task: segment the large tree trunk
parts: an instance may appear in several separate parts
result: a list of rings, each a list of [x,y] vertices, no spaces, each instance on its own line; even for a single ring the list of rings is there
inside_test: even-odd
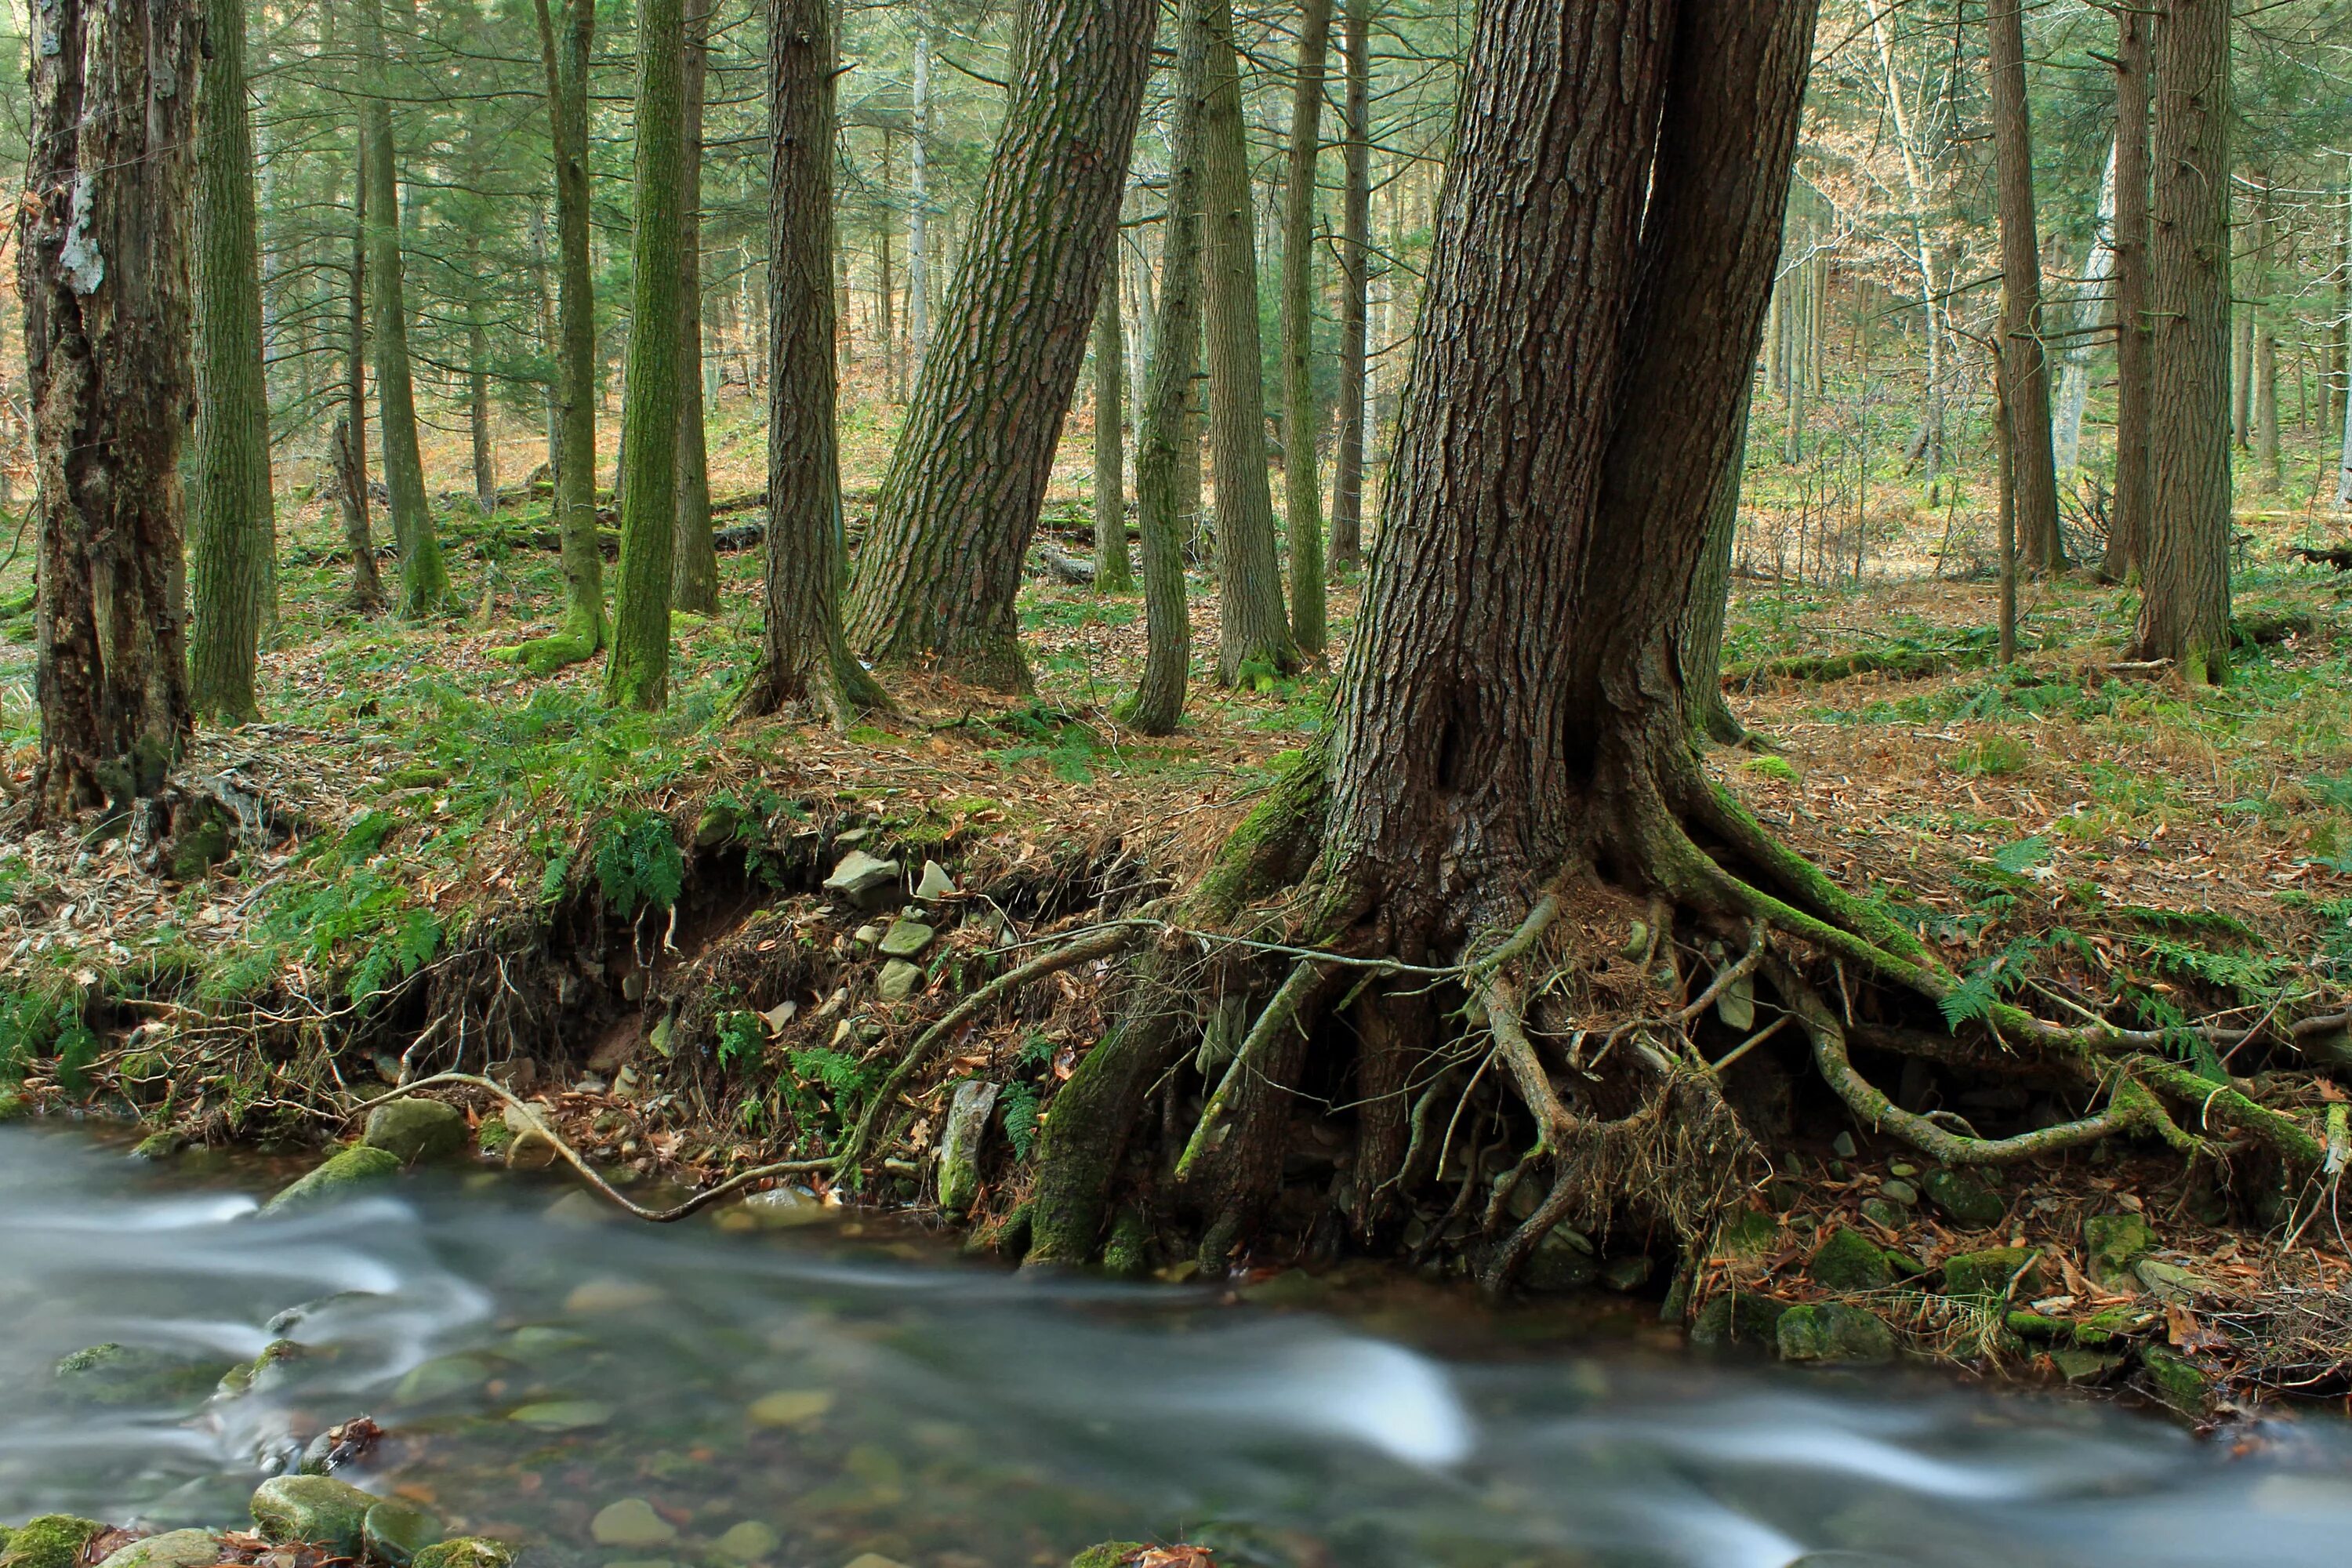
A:
[[[622,526],[614,627],[604,689],[608,704],[656,710],[667,704],[671,584],[676,525],[677,447],[682,374],[680,332],[688,210],[683,187],[686,163],[685,32],[683,0],[646,0],[640,7],[635,139],[632,313],[623,411],[624,468],[617,481]]]
[[[1094,334],[1095,383],[1093,442],[1095,548],[1097,588],[1106,593],[1129,593],[1134,586],[1127,542],[1123,442],[1124,356],[1121,340],[1119,270],[1115,255],[1105,277]]]
[[[1207,29],[1207,89],[1202,129],[1203,281],[1212,458],[1220,601],[1219,680],[1231,687],[1253,673],[1272,674],[1296,668],[1299,660],[1285,603],[1267,466],[1254,207],[1230,0],[1215,0],[1202,14]]]
[[[1676,826],[1684,814],[1738,831],[1696,767],[1675,647],[1702,569],[1772,277],[1811,45],[1812,0],[1578,7],[1498,0],[1480,9],[1391,476],[1382,542],[1349,655],[1332,742],[1261,805],[1185,907],[1186,921],[1224,919],[1316,868],[1304,943],[1443,964],[1498,943],[1492,961],[1466,969],[1498,1072],[1534,1114],[1536,1150],[1551,1160],[1554,1194],[1496,1250],[1488,1279],[1504,1279],[1573,1204],[1631,1198],[1579,1182],[1643,1138],[1680,1151],[1647,1202],[1675,1230],[1692,1234],[1742,1161],[1736,1127],[1706,1092],[1666,1069],[1649,1111],[1602,1129],[1566,1106],[1517,1019],[1515,982],[1484,980],[1543,931],[1546,892],[1597,874],[1631,890],[1722,910],[1736,886]],[[1221,1075],[1177,1170],[1179,1191],[1207,1223],[1203,1258],[1219,1262],[1271,1194],[1297,1081],[1331,1085],[1356,1110],[1355,1222],[1376,1219],[1381,1187],[1408,1179],[1407,1084],[1433,1084],[1454,1058],[1423,1027],[1433,1016],[1378,994],[1359,1000],[1352,1030],[1318,1027],[1318,1009],[1354,993],[1349,970],[1307,960],[1290,971]],[[1192,1043],[1151,1001],[1166,974],[1146,973],[1129,1020],[1084,1060],[1052,1108],[1033,1214],[1033,1258],[1069,1259],[1091,1250],[1125,1134]],[[1165,1087],[1181,1106],[1193,1079]]]
[[[2117,372],[2116,476],[2103,575],[2115,582],[2128,581],[2137,571],[2139,542],[2147,529],[2151,504],[2151,326],[2149,319],[2149,174],[2150,36],[2155,19],[2125,7],[2117,12],[2115,250],[2115,310]]]
[[[715,616],[719,607],[718,561],[712,531],[704,402],[700,213],[706,88],[711,0],[686,0],[685,127],[682,192],[685,207],[685,238],[681,252],[676,521],[672,584],[673,607],[698,615]]]
[[[1136,482],[1142,574],[1147,616],[1147,658],[1126,717],[1136,729],[1150,734],[1173,733],[1180,720],[1189,682],[1192,638],[1183,560],[1188,509],[1198,505],[1197,470],[1188,496],[1185,448],[1197,458],[1198,443],[1191,411],[1200,316],[1201,132],[1205,86],[1206,35],[1199,13],[1213,0],[1183,0],[1178,42],[1164,226],[1162,280],[1141,407]]]
[[[2064,345],[2060,353],[2059,385],[2053,419],[2053,462],[2061,487],[2073,483],[2079,468],[2082,431],[2093,374],[2095,337],[2114,275],[2117,151],[2111,143],[2096,209],[2093,238],[2084,257],[2081,278],[2073,289],[2073,310]]]
[[[366,457],[366,205],[365,138],[362,134],[354,147],[352,226],[347,281],[343,408],[331,438],[330,458],[343,520],[345,540],[352,559],[352,607],[364,614],[383,608],[384,596],[372,542]]]
[[[929,32],[919,20],[916,26],[911,87],[908,231],[908,332],[909,359],[918,376],[928,351],[930,247],[928,218],[929,187],[928,159],[931,106]]]
[[[853,645],[887,662],[936,660],[944,671],[988,688],[1020,690],[1029,684],[1013,607],[1061,428],[1083,361],[1119,208],[1157,16],[1153,0],[1041,0],[1026,22],[1034,37],[908,413],[885,476],[873,528],[855,565],[847,621]]]
[[[178,468],[192,388],[188,234],[203,8],[193,0],[57,0],[32,7],[31,120],[25,193],[17,205],[18,266],[37,479],[37,690],[41,732],[32,793],[37,810],[56,817],[110,802],[120,811],[158,793],[193,726],[184,635],[184,503]]]
[[[1336,574],[1352,572],[1360,563],[1365,446],[1370,183],[1370,0],[1347,0],[1344,26],[1346,151],[1339,255],[1342,287],[1335,441],[1335,465],[1329,542],[1329,566]]]
[[[195,215],[197,318],[195,511],[192,554],[194,597],[190,658],[191,698],[196,715],[233,725],[257,717],[256,659],[268,603],[275,540],[251,128],[247,106],[244,0],[206,0]]]
[[[1287,178],[1285,193],[1281,310],[1286,534],[1290,552],[1292,625],[1298,648],[1309,656],[1321,654],[1327,639],[1324,549],[1318,457],[1320,417],[1313,389],[1313,254],[1316,184],[1332,0],[1303,0],[1293,95]]]
[[[362,132],[369,188],[366,213],[369,289],[384,479],[401,573],[400,614],[416,619],[440,609],[449,595],[449,581],[426,497],[418,437],[406,321],[399,180],[391,115],[390,60],[383,27],[381,0],[362,0],[360,16],[366,97],[362,106]]]
[[[1696,739],[1733,746],[1746,740],[1748,735],[1724,697],[1721,677],[1721,650],[1727,613],[1727,598],[1738,527],[1738,506],[1745,472],[1745,448],[1753,391],[1742,402],[1730,457],[1709,503],[1706,545],[1677,646],[1691,732]]]
[[[2155,37],[2154,220],[2151,261],[2152,503],[2146,531],[2138,539],[2143,596],[2135,645],[2140,658],[2171,658],[2189,683],[2221,682],[2227,675],[2231,510],[2230,437],[2231,349],[2228,122],[2230,112],[2230,0],[2166,0]]]
[[[2068,563],[2060,528],[2052,436],[2049,373],[2044,343],[2038,235],[2032,180],[2032,151],[2026,88],[2021,0],[1991,0],[1987,9],[2002,276],[2001,351],[2007,369],[2020,536],[2026,565],[2039,574],[2061,570]]]
[[[768,0],[770,169],[767,237],[769,377],[768,515],[764,543],[765,607],[762,658],[742,701],[755,714],[806,703],[843,728],[857,707],[887,707],[887,698],[847,650],[838,607],[843,552],[835,422],[835,223],[832,185],[835,130],[833,18],[827,0]]]

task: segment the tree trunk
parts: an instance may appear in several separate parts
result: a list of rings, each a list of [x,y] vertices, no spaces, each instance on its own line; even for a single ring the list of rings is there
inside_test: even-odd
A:
[[[2152,504],[2149,281],[2149,174],[2150,37],[2155,19],[2125,7],[2117,12],[2115,261],[2117,385],[2116,476],[2103,576],[2116,582],[2129,581],[2138,570],[2139,548]]]
[[[856,709],[888,707],[887,697],[847,650],[839,611],[843,552],[835,422],[835,223],[832,184],[835,139],[834,23],[828,0],[768,0],[770,154],[767,242],[769,376],[768,517],[764,543],[765,606],[761,660],[742,700],[745,710],[758,714],[805,703],[845,729]]]
[[[381,0],[361,0],[360,13],[366,89],[362,123],[369,191],[366,216],[369,287],[383,459],[394,534],[401,568],[400,614],[417,619],[440,609],[449,595],[449,579],[432,521],[419,449],[405,310],[399,181],[391,116],[390,62],[383,27]]]
[[[715,615],[719,608],[718,562],[712,530],[703,387],[700,208],[709,23],[713,0],[686,0],[685,116],[682,192],[685,237],[681,251],[676,517],[672,590],[673,608],[704,616]]]
[[[2231,394],[2230,411],[2231,429],[2236,444],[2242,450],[2251,447],[2252,417],[2252,414],[2254,317],[2250,304],[2239,303],[2232,309],[2230,358]]]
[[[2191,685],[2226,680],[2230,602],[2229,557],[2231,514],[2230,438],[2231,353],[2228,118],[2230,113],[2229,0],[2166,0],[2155,37],[2154,202],[2150,289],[2152,414],[2153,494],[2147,529],[2139,540],[2143,597],[2136,640],[2137,658],[2171,659]]]
[[[887,128],[882,134],[879,190],[881,209],[877,231],[877,299],[885,376],[885,395],[892,402],[905,402],[908,394],[898,351],[895,308],[896,286],[892,250],[893,208],[891,139]]]
[[[1332,0],[1302,0],[1298,52],[1294,78],[1287,179],[1284,200],[1282,300],[1286,525],[1290,553],[1292,624],[1298,648],[1307,656],[1320,655],[1327,640],[1324,549],[1318,457],[1319,420],[1313,385],[1313,254],[1316,184]]]
[[[2018,503],[2017,520],[2025,564],[2043,574],[2063,569],[2068,563],[2059,526],[2047,358],[2044,345],[2038,234],[2032,183],[2032,150],[2026,89],[2022,12],[2025,0],[1990,0],[1987,11],[2002,279],[2001,347],[2011,395],[2009,409]]]
[[[1216,0],[1185,0],[1181,8],[1163,232],[1163,272],[1152,339],[1157,347],[1146,375],[1138,446],[1136,489],[1147,626],[1147,660],[1126,716],[1144,734],[1172,734],[1181,715],[1189,682],[1192,637],[1184,562],[1186,508],[1198,505],[1197,470],[1188,497],[1184,457],[1188,443],[1197,462],[1198,442],[1191,408],[1199,337],[1202,124],[1206,86],[1207,37],[1201,13]]]
[[[1220,605],[1219,681],[1225,686],[1296,668],[1300,662],[1286,608],[1268,476],[1253,203],[1230,0],[1214,0],[1202,14],[1209,34],[1202,136],[1203,294]]]
[[[1721,688],[1721,651],[1745,465],[1745,449],[1753,391],[1742,400],[1730,456],[1709,502],[1705,547],[1677,645],[1681,682],[1687,701],[1690,731],[1696,738],[1723,745],[1739,745],[1748,734],[1730,708]]]
[[[2252,322],[2253,338],[2252,365],[2252,488],[2259,493],[2274,493],[2281,486],[2278,400],[2277,344],[2272,299],[2273,248],[2277,243],[2271,178],[2267,172],[2258,176],[2259,185],[2247,309]]]
[[[205,0],[195,209],[196,288],[195,510],[192,557],[194,598],[190,656],[190,696],[196,715],[231,725],[257,718],[256,658],[266,614],[275,537],[251,130],[247,105],[244,0]]]
[[[1344,16],[1346,152],[1339,257],[1342,288],[1333,504],[1329,540],[1329,565],[1336,575],[1349,574],[1360,565],[1367,390],[1370,174],[1370,0],[1347,0]]]
[[[331,438],[331,456],[343,515],[344,535],[352,558],[352,607],[362,614],[382,609],[384,596],[371,537],[366,455],[366,205],[365,140],[362,135],[355,143],[353,162],[353,223],[348,277],[343,410]]]
[[[479,292],[471,292],[467,300],[467,400],[471,465],[478,507],[486,517],[496,510],[498,487],[492,426],[487,331]],[[480,238],[478,233],[467,236],[467,264],[471,276],[478,279],[482,277]]]
[[[1036,44],[1021,76],[908,412],[885,476],[874,524],[854,569],[847,622],[852,645],[886,662],[936,661],[948,673],[998,690],[1027,688],[1013,605],[1062,426],[1082,364],[1119,208],[1157,14],[1151,0],[1041,0],[1029,16]]]
[[[551,394],[556,408],[553,511],[560,535],[566,587],[566,606],[558,632],[511,650],[521,662],[540,675],[592,658],[609,642],[596,518],[598,354],[591,237],[592,215],[588,161],[589,89],[595,16],[594,0],[560,0],[560,9],[551,12],[550,0],[534,0],[551,137],[557,231],[557,325]]]
[[[2053,432],[2053,461],[2060,486],[2071,485],[2079,467],[2082,428],[2089,395],[2095,343],[2094,331],[2099,324],[2114,272],[2117,153],[2111,143],[2097,207],[2094,237],[2084,258],[2080,280],[2074,289],[2074,305],[2066,341],[2060,355],[2060,374]]]
[[[37,695],[41,733],[31,798],[52,819],[104,803],[127,812],[135,799],[155,797],[193,727],[184,633],[184,501],[177,470],[192,391],[188,237],[203,8],[192,0],[56,0],[32,8],[31,115],[25,191],[17,205],[18,267],[37,480]]]
[[[1121,341],[1119,271],[1115,259],[1106,272],[1095,329],[1095,394],[1093,442],[1096,586],[1104,593],[1128,593],[1134,587],[1127,541],[1123,441],[1124,357]]]
[[[919,375],[928,350],[930,256],[928,218],[928,145],[931,107],[929,33],[919,22],[916,27],[912,77],[908,231],[908,353],[915,374]]]
[[[624,468],[619,477],[621,527],[614,626],[604,689],[607,704],[657,710],[667,704],[671,584],[677,511],[677,440],[682,392],[680,332],[688,210],[683,187],[686,174],[685,23],[682,0],[647,0],[640,6],[635,173],[632,316],[623,413]]]

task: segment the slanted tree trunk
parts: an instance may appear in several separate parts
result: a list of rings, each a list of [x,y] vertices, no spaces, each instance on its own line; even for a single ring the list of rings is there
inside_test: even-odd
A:
[[[887,708],[887,698],[847,650],[839,611],[843,551],[835,423],[835,224],[832,181],[835,133],[834,23],[828,0],[768,0],[770,162],[767,241],[769,375],[768,518],[764,542],[765,612],[761,658],[742,699],[745,710],[758,714],[806,704],[845,729],[857,708]]]
[[[2017,519],[2025,564],[2037,574],[2062,570],[2068,563],[2060,530],[2052,433],[2049,374],[2044,341],[2038,234],[2032,183],[2032,149],[2026,89],[2022,15],[2025,0],[1991,0],[1987,8],[2002,276],[2001,348],[2011,394],[2009,405],[2018,504]]]
[[[1335,576],[1351,573],[1360,564],[1367,389],[1370,185],[1370,0],[1347,0],[1344,16],[1346,149],[1339,256],[1342,293],[1338,374],[1334,475],[1328,564]]]
[[[609,640],[596,520],[598,363],[591,245],[591,192],[588,163],[588,96],[595,12],[594,0],[534,0],[551,136],[557,230],[557,327],[551,397],[554,407],[552,510],[559,532],[567,593],[562,622],[555,633],[499,652],[541,675],[593,658]]]
[[[1189,476],[1193,489],[1187,495],[1186,447],[1197,462],[1198,440],[1191,412],[1199,332],[1202,121],[1206,88],[1206,33],[1200,13],[1215,0],[1183,0],[1177,45],[1163,239],[1163,273],[1152,337],[1156,348],[1146,374],[1138,445],[1136,489],[1147,627],[1146,664],[1125,713],[1129,722],[1147,735],[1175,732],[1189,685],[1192,637],[1184,560],[1188,507],[1198,506],[1197,468]]]
[[[18,273],[37,482],[37,695],[41,733],[31,793],[37,810],[54,820],[106,803],[121,813],[157,795],[193,727],[184,632],[184,507],[178,468],[192,390],[189,227],[203,7],[194,0],[55,0],[31,8],[31,115],[25,191],[17,205]]]
[[[1123,441],[1124,356],[1121,340],[1119,270],[1115,259],[1106,273],[1095,325],[1094,352],[1095,364],[1093,458],[1097,588],[1105,593],[1130,593],[1134,585],[1127,542]]]
[[[1219,679],[1223,686],[1293,669],[1300,663],[1285,602],[1267,465],[1253,197],[1230,0],[1216,0],[1202,14],[1208,30],[1206,94],[1202,128],[1202,250],[1204,315],[1220,605]]]
[[[604,689],[607,704],[657,710],[667,704],[672,570],[677,517],[677,445],[683,373],[680,334],[688,211],[684,185],[686,156],[685,19],[682,0],[646,0],[640,7],[635,172],[632,328],[627,353],[623,415],[624,468],[619,477],[621,531],[614,637]]]
[[[2137,571],[2139,542],[2146,531],[2152,502],[2149,280],[2149,175],[2150,37],[2155,19],[2126,7],[2117,10],[2115,262],[2117,384],[2116,473],[2103,576],[2116,582],[2129,581]]]
[[[1319,419],[1313,387],[1313,253],[1316,185],[1320,142],[1320,123],[1332,0],[1302,0],[1297,58],[1294,76],[1288,165],[1283,220],[1282,329],[1286,524],[1290,556],[1292,626],[1297,646],[1304,655],[1320,655],[1327,641],[1324,548],[1318,459]]]
[[[2150,286],[2153,484],[2147,527],[2137,540],[2144,595],[2135,641],[2139,658],[2170,658],[2191,685],[2226,680],[2228,670],[2229,557],[2231,510],[2230,439],[2231,352],[2228,122],[2230,112],[2230,0],[2165,0],[2155,37],[2154,205]]]
[[[232,725],[258,716],[255,662],[266,616],[275,539],[251,127],[247,105],[244,0],[205,0],[194,227],[196,257],[196,445],[190,690],[195,715]]]
[[[366,208],[369,289],[382,452],[394,536],[401,568],[400,614],[417,619],[438,610],[449,597],[449,578],[431,519],[419,447],[406,321],[398,172],[392,126],[390,62],[382,23],[382,0],[361,0],[360,16],[364,97],[361,132],[366,147],[363,162],[370,186]]]
[[[684,202],[686,237],[681,255],[676,538],[671,590],[674,608],[705,616],[715,615],[719,607],[717,552],[712,532],[703,386],[700,211],[706,89],[711,0],[686,0]]]
[[[1013,605],[1065,416],[1080,372],[1118,213],[1157,16],[1153,0],[1043,0],[1025,14],[1033,38],[922,372],[882,485],[874,524],[853,571],[847,621],[851,645],[887,663],[936,662],[947,674],[1007,691],[1029,685]]]
[[[1498,1134],[1550,1187],[1528,1221],[1502,1236],[1503,1204],[1483,1205],[1489,1285],[1504,1282],[1548,1231],[1572,1213],[1588,1225],[1621,1209],[1693,1237],[1738,1187],[1752,1145],[1706,1079],[1641,1047],[1611,1066],[1617,1088],[1558,1088],[1538,1051],[1568,1052],[1566,1018],[1527,1033],[1513,954],[1541,943],[1552,912],[1608,885],[1709,918],[1778,906],[1741,873],[1832,900],[1704,781],[1696,763],[1674,646],[1699,580],[1773,271],[1811,42],[1812,0],[1566,7],[1529,0],[1480,6],[1376,563],[1348,659],[1332,739],[1261,804],[1174,918],[1213,928],[1246,906],[1302,910],[1299,945],[1464,968],[1463,988],[1436,998],[1420,975],[1395,996],[1355,969],[1311,959],[1254,976],[1236,960],[1220,982],[1258,1016],[1223,1067],[1200,1078],[1173,967],[1141,960],[1127,1016],[1080,1065],[1052,1107],[1031,1215],[1033,1259],[1083,1259],[1097,1240],[1110,1181],[1156,1092],[1182,1118],[1197,1091],[1206,1105],[1155,1203],[1202,1220],[1201,1257],[1222,1267],[1273,1195],[1292,1117],[1328,1114],[1293,1099],[1296,1087],[1352,1109],[1357,1149],[1340,1202],[1359,1231],[1377,1234],[1399,1188],[1429,1182],[1412,1101],[1449,1080],[1441,1122],[1472,1075],[1452,1064],[1491,1052],[1497,1094],[1517,1105]],[[1455,1042],[1439,1022],[1459,1005],[1477,1011],[1475,1043]],[[1736,871],[1696,846],[1684,823],[1700,823]]]

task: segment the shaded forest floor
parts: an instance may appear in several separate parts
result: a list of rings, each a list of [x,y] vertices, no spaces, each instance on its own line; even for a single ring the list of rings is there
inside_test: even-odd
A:
[[[158,864],[116,833],[7,830],[0,846],[0,1079],[24,1073],[23,1102],[137,1117],[160,1139],[315,1142],[400,1071],[492,1070],[623,1184],[682,1184],[835,1147],[894,1063],[963,995],[1050,940],[1184,882],[1329,715],[1328,669],[1235,693],[1213,687],[1214,594],[1195,570],[1195,684],[1182,734],[1147,741],[1109,717],[1142,660],[1141,601],[1031,579],[1020,605],[1037,692],[1017,702],[919,680],[893,683],[902,711],[849,731],[729,717],[759,632],[756,548],[722,555],[723,613],[677,626],[670,710],[655,718],[603,710],[596,666],[531,680],[488,652],[551,624],[561,592],[542,502],[481,518],[465,502],[441,510],[459,604],[424,625],[350,616],[335,533],[314,502],[287,504],[280,632],[264,664],[264,722],[201,735],[186,771],[265,805],[218,866]],[[2251,639],[2230,688],[2195,700],[2157,672],[2116,668],[2130,598],[2082,580],[2027,585],[2016,665],[1994,663],[1990,581],[1737,585],[1725,660],[1734,709],[1759,740],[1709,764],[1776,831],[1938,945],[1953,966],[2038,1007],[2243,1025],[2340,1009],[2352,978],[2352,580],[2287,558],[2304,521],[2250,517],[2237,606]],[[2211,1162],[2104,1148],[2011,1176],[1995,1222],[1966,1224],[1927,1202],[1900,1146],[1866,1136],[1804,1150],[1702,1260],[1696,1288],[1729,1337],[1759,1331],[1739,1300],[1872,1300],[1922,1351],[2091,1384],[2130,1378],[2189,1408],[2268,1386],[2340,1390],[2352,1358],[2347,1252],[2333,1194],[2285,1213],[2230,1191]],[[1076,968],[975,1017],[919,1066],[857,1196],[928,1207],[953,1083],[978,1077],[1003,1086],[979,1179],[982,1215],[1019,1194],[1041,1110],[1104,1026],[1103,966]],[[29,616],[0,622],[0,738],[12,818],[34,757]],[[1916,1278],[2006,1243],[2041,1248],[2038,1270],[1965,1311]],[[2141,1214],[2174,1289],[2098,1268],[2083,1219]],[[852,850],[898,862],[879,898],[856,908],[821,885]],[[1837,1285],[1815,1261],[1847,1230],[1895,1264]],[[2345,1097],[2325,1074],[2283,1084],[2273,1100],[2319,1112]],[[898,922],[927,932],[896,978],[875,946]],[[1064,489],[1048,522],[1084,554],[1087,516]],[[1969,1114],[2021,1114],[2023,1090],[1966,1090]],[[496,1100],[474,1105],[485,1149],[514,1141]],[[1665,1272],[1624,1266],[1605,1279],[1654,1295]],[[1334,643],[1345,645],[1354,586],[1337,592]],[[24,592],[22,563],[0,574],[0,603]],[[912,893],[931,860],[953,890]],[[1935,1103],[1932,1079],[1897,1098]]]

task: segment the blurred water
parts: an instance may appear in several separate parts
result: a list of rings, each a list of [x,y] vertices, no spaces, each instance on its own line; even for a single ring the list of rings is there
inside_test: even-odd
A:
[[[144,1167],[89,1135],[0,1128],[0,1521],[62,1509],[123,1522],[232,1524],[264,1470],[320,1427],[364,1412],[394,1434],[355,1479],[428,1501],[454,1524],[517,1537],[553,1568],[711,1562],[719,1537],[749,1520],[772,1528],[772,1568],[837,1568],[866,1551],[919,1568],[1018,1568],[1106,1538],[1211,1540],[1223,1562],[1314,1568],[1568,1568],[1583,1564],[1780,1568],[1786,1564],[2342,1564],[2352,1551],[2352,1429],[2311,1418],[2223,1446],[2105,1404],[1963,1390],[1927,1374],[1804,1375],[1661,1352],[1622,1331],[1565,1340],[1539,1317],[1489,1318],[1454,1298],[1385,1292],[1322,1311],[1232,1309],[1201,1293],[1019,1278],[962,1265],[898,1233],[814,1228],[764,1235],[593,1221],[556,1188],[502,1178],[423,1177],[348,1206],[265,1221],[253,1213],[262,1173]],[[257,1354],[276,1315],[310,1303],[286,1332],[310,1351],[238,1399],[190,1396],[107,1408],[65,1402],[50,1370],[61,1354],[106,1340],[219,1363]],[[650,1500],[678,1532],[667,1544],[599,1547],[590,1523],[604,1505],[632,1496]]]

